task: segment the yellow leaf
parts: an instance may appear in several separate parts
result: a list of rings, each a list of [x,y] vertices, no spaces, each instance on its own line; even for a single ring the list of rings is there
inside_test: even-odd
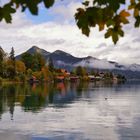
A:
[[[100,23],[98,24],[99,26],[99,31],[105,30],[104,29],[104,23]]]
[[[129,5],[128,8],[128,10],[131,10],[135,8],[135,6],[133,5]]]
[[[136,8],[134,11],[134,17],[140,16],[139,15],[139,9]]]

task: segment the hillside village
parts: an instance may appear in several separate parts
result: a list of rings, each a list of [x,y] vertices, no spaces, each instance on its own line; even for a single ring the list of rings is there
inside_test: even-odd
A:
[[[28,82],[32,83],[37,82],[37,83],[48,82],[61,82],[68,81],[75,82],[80,80],[94,82],[92,81],[106,80],[114,82],[121,81],[125,81],[126,79],[125,77],[119,74],[117,75],[107,70],[103,72],[98,69],[90,69],[90,70],[85,67],[80,66],[76,66],[71,70],[55,67],[55,66],[51,57],[46,61],[42,55],[38,52],[31,53],[27,52],[23,53],[19,59],[16,59],[15,55],[14,48],[12,48],[10,54],[6,54],[3,50],[4,49],[0,48],[0,68],[1,66],[0,73],[0,81],[3,82],[7,81],[22,82]]]

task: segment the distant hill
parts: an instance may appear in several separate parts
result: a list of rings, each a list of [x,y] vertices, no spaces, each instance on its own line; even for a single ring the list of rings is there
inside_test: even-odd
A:
[[[85,67],[89,69],[98,69],[103,71],[108,70],[118,73],[124,74],[126,77],[131,78],[139,78],[140,80],[140,65],[136,64],[128,65],[122,65],[116,62],[104,60],[105,59],[98,59],[91,56],[79,58],[72,55],[63,51],[59,50],[57,50],[51,53],[43,49],[39,49],[41,48],[34,46],[25,52],[32,53],[30,54],[36,53],[36,52],[41,54],[42,55],[43,55],[46,60],[46,63],[49,58],[51,58],[53,60],[55,67],[60,68],[64,68],[70,70],[74,68],[75,67],[80,66]],[[16,59],[20,59],[20,58],[22,54],[16,57]]]

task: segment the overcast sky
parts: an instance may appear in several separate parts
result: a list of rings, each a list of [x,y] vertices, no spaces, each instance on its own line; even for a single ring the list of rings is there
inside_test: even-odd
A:
[[[90,56],[96,57],[101,59],[105,59],[122,63],[123,64],[128,64],[135,63],[140,64],[140,29],[134,29],[134,25],[130,24],[125,27],[125,37],[120,39],[115,47],[110,39],[104,39],[104,32],[99,33],[97,28],[92,30],[89,38],[81,34],[81,32],[75,24],[74,15],[76,8],[80,6],[81,4],[80,0],[73,0],[61,1],[57,0],[54,6],[48,10],[47,10],[40,4],[40,11],[39,16],[33,16],[27,11],[24,13],[17,12],[17,14],[13,15],[13,20],[12,24],[7,24],[4,22],[0,23],[0,46],[7,52],[11,51],[11,47],[14,47],[16,55],[17,55],[25,51],[34,45],[35,45],[48,51],[52,52],[59,49],[68,52],[77,57]]]

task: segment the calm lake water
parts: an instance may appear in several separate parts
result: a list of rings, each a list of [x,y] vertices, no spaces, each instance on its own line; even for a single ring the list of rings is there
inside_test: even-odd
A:
[[[8,84],[0,86],[0,140],[140,140],[140,82],[129,82],[122,84],[116,84],[97,82],[95,83],[59,83],[55,84],[33,85],[12,84],[8,85]]]

